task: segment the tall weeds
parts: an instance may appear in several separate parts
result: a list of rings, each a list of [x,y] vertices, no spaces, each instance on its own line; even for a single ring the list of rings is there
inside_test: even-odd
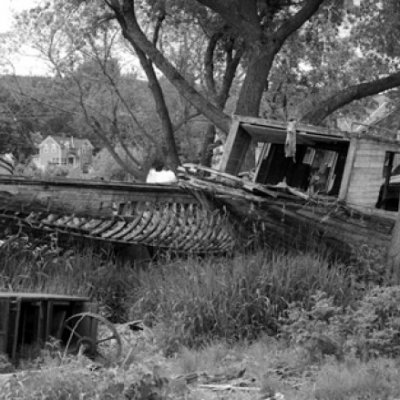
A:
[[[166,347],[172,351],[175,346],[182,344],[190,346],[201,344],[205,341],[217,338],[223,338],[229,341],[246,338],[253,339],[262,332],[277,333],[277,318],[290,302],[299,301],[306,307],[316,290],[322,290],[337,298],[341,302],[347,302],[351,296],[351,288],[342,265],[330,265],[327,259],[314,254],[295,255],[271,250],[248,255],[238,255],[232,258],[179,259],[151,266],[139,272],[137,277],[138,285],[135,295],[137,299],[132,309],[132,318],[142,318],[149,323],[161,326]]]
[[[297,301],[308,308],[312,295],[318,290],[336,298],[340,303],[346,303],[353,293],[344,266],[330,263],[326,257],[314,253],[292,254],[270,249],[249,254],[239,254],[232,257],[176,258],[165,259],[141,269],[134,270],[130,265],[117,265],[112,258],[89,246],[82,249],[61,250],[55,243],[39,244],[30,242],[24,237],[10,238],[0,249],[0,290],[58,293],[90,296],[99,302],[101,312],[115,323],[131,319],[141,319],[159,329],[166,347],[171,349],[182,344],[190,346],[197,345],[216,338],[231,341],[244,338],[253,339],[263,332],[275,334],[278,328],[278,317],[290,302]]]
[[[80,249],[72,247],[68,250],[63,250],[54,242],[41,243],[37,241],[31,241],[25,236],[9,238],[0,248],[0,291],[53,293],[60,294],[87,296],[98,302],[102,313],[113,321],[127,321],[127,312],[132,301],[130,298],[134,284],[132,270],[129,265],[116,265],[111,254],[101,252],[90,245]]]

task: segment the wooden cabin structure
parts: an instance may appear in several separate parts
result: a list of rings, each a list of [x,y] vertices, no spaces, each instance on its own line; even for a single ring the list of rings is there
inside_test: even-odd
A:
[[[369,213],[383,214],[375,211],[377,207],[384,208],[385,198],[393,171],[400,165],[400,159],[395,155],[400,155],[400,143],[395,132],[390,136],[385,132],[383,136],[370,134],[364,131],[350,132],[332,130],[298,123],[296,127],[296,159],[285,157],[284,150],[287,133],[287,126],[284,122],[270,121],[256,118],[238,117],[232,125],[227,141],[221,167],[222,172],[237,175],[241,170],[251,142],[264,144],[254,175],[254,182],[269,185],[276,185],[285,179],[288,186],[308,192],[312,184],[312,174],[319,171],[325,174],[324,181],[325,185],[318,188],[320,193],[344,202],[350,206]],[[386,216],[391,217],[390,212]]]
[[[394,174],[400,169],[400,142],[395,135],[375,135],[364,131],[346,132],[298,123],[292,126],[295,154],[288,157],[285,153],[289,134],[286,122],[236,116],[227,139],[219,173],[208,170],[204,176],[204,168],[197,168],[203,175],[201,179],[190,173],[188,178],[191,185],[207,192],[243,223],[247,221],[257,224],[256,232],[264,231],[271,241],[278,239],[286,244],[304,246],[310,235],[327,243],[344,255],[350,255],[365,247],[376,250],[385,255],[396,217],[398,198],[393,187]],[[254,161],[254,150],[257,146],[261,150],[255,165],[251,180],[234,179],[248,168],[248,160]],[[232,190],[226,190],[227,184]]]

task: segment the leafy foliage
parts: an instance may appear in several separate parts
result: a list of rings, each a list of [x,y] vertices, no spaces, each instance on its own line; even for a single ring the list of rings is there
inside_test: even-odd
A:
[[[319,292],[312,297],[313,303],[309,311],[300,305],[293,304],[289,307],[286,318],[282,320],[281,334],[292,343],[299,345],[305,349],[312,360],[320,360],[327,355],[333,355],[342,360],[344,354],[352,354],[356,357],[366,360],[372,357],[398,357],[400,353],[399,323],[400,319],[397,305],[399,300],[400,292],[400,286],[378,287],[372,289],[350,307],[345,307],[334,304],[333,298],[328,296],[324,292]]]
[[[347,323],[351,329],[352,336],[349,339],[347,345],[355,349],[357,355],[367,358],[373,356],[399,357],[400,353],[400,312],[398,307],[400,296],[400,286],[388,287],[378,287],[373,289],[365,295],[354,312],[349,315]]]

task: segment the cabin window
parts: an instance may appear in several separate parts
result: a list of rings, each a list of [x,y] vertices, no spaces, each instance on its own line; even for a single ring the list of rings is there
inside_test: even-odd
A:
[[[342,174],[344,164],[343,160],[338,161],[341,154],[337,151],[322,147],[317,147],[302,145],[297,146],[296,156],[295,160],[291,158],[286,158],[284,152],[284,146],[280,144],[270,144],[268,150],[260,161],[260,165],[257,173],[256,182],[261,183],[275,185],[285,180],[288,185],[308,192],[334,195],[338,194],[340,180],[337,176]]]
[[[68,164],[72,164],[70,165],[74,164],[74,157],[68,157]]]
[[[385,157],[382,173],[382,182],[376,207],[384,209],[390,211],[398,211],[399,200],[400,186],[400,153],[392,152],[386,152]]]
[[[385,160],[382,173],[382,177],[385,178],[387,175],[389,168],[390,170],[390,176],[400,175],[400,153],[390,152],[386,152],[385,156]]]

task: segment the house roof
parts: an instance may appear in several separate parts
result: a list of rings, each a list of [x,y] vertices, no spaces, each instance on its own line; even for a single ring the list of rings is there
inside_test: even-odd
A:
[[[46,141],[50,138],[57,142],[61,147],[67,147],[65,146],[76,148],[80,148],[84,146],[85,145],[87,145],[93,148],[94,147],[90,141],[89,139],[83,138],[77,138],[70,136],[68,136],[49,135],[38,145],[40,146]]]

